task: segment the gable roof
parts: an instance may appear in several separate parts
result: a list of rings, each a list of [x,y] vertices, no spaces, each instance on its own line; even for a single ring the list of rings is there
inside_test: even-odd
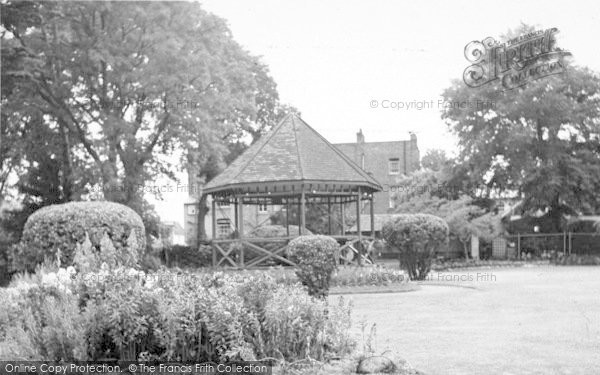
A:
[[[351,187],[364,187],[371,191],[378,191],[382,189],[378,182],[295,114],[289,114],[276,126],[250,147],[223,171],[205,186],[204,192],[209,193],[236,189],[267,188],[277,185],[321,184]]]

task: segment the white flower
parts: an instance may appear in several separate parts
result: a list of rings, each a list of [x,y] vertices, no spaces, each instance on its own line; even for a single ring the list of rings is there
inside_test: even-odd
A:
[[[145,278],[145,282],[144,286],[148,289],[152,289],[152,288],[155,284],[157,282],[157,278],[156,275],[149,275]]]
[[[45,285],[55,286],[59,284],[59,281],[56,273],[49,273],[47,274],[43,274],[42,277],[42,284]]]
[[[35,284],[24,282],[19,282],[14,285],[14,289],[21,292],[25,292],[35,286]]]
[[[74,267],[72,266],[68,266],[66,270],[69,275],[72,276],[76,274],[77,273]]]
[[[62,268],[61,268],[56,272],[58,282],[61,284],[67,284],[71,282],[70,276],[66,269]]]
[[[90,284],[96,280],[96,275],[93,273],[88,273],[83,275],[83,281],[86,285]]]

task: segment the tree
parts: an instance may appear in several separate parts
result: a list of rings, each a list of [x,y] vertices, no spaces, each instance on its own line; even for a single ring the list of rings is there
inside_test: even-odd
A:
[[[600,198],[597,193],[600,189],[600,76],[588,69],[569,65],[565,60],[565,72],[542,78],[515,89],[504,91],[499,81],[495,81],[477,88],[467,87],[463,81],[456,81],[442,94],[447,102],[488,103],[488,105],[473,105],[462,108],[453,105],[445,108],[442,117],[459,139],[460,154],[458,159],[463,178],[473,185],[480,186],[485,185],[488,189],[481,190],[490,198],[493,191],[512,192],[523,199],[526,210],[549,209],[556,230],[560,230],[562,214],[571,208],[583,213],[594,213],[600,209]],[[521,33],[531,29],[524,25],[516,34]]]
[[[470,198],[465,197],[456,201],[449,202],[447,209],[448,214],[445,219],[453,236],[462,244],[464,252],[465,259],[469,259],[469,245],[472,237],[474,236],[478,237],[482,235],[482,229],[474,219],[484,214],[484,210],[477,206],[471,204]]]
[[[400,214],[416,214],[420,213],[435,215],[445,220],[448,224],[450,232],[450,237],[459,241],[463,248],[467,260],[469,256],[468,247],[472,236],[481,237],[488,242],[501,233],[500,218],[494,214],[488,202],[473,198],[460,190],[456,190],[447,182],[453,179],[448,169],[435,172],[431,170],[420,170],[408,176],[401,177],[397,182],[399,191],[394,197],[396,203],[394,212]]]
[[[446,164],[450,161],[446,154],[445,150],[435,149],[429,149],[421,159],[421,167],[435,171],[439,171],[443,169]]]
[[[22,129],[16,128],[9,128],[5,119],[9,116],[4,112],[0,114],[0,204],[4,201],[10,177],[15,174],[15,170],[19,167],[20,163],[19,161],[22,154],[22,139],[21,135]]]
[[[19,3],[8,3],[4,8],[3,56],[17,61],[14,70],[3,71],[4,75],[18,78],[16,85],[18,89],[6,95],[10,109],[29,116],[28,106],[32,104],[70,134],[93,161],[103,180],[105,197],[132,204],[140,198],[136,188],[165,164],[153,158],[154,151],[169,152],[178,144],[185,144],[185,136],[210,129],[201,127],[223,113],[242,112],[251,117],[253,113],[252,93],[255,86],[250,70],[251,59],[231,38],[223,21],[202,11],[198,5],[182,3],[147,3],[143,5],[131,3],[35,3],[26,9]]]
[[[198,3],[174,2],[137,3],[133,2],[10,2],[2,3],[2,112],[15,114],[3,118],[2,133],[17,134],[23,122],[39,116],[46,127],[55,126],[68,144],[61,172],[67,180],[74,179],[76,162],[84,166],[86,175],[97,178],[106,199],[126,204],[142,214],[147,209],[142,187],[158,175],[173,176],[173,160],[165,156],[182,149],[184,164],[202,154],[205,159],[220,158],[228,139],[241,139],[247,133],[259,133],[272,114],[275,86],[264,65],[234,42],[224,20],[204,11]]]

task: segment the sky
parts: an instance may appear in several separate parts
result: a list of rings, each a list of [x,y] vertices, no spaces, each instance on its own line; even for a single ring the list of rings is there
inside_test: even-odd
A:
[[[408,139],[408,132],[415,132],[422,156],[428,149],[442,149],[453,155],[457,152],[456,138],[450,134],[440,116],[442,91],[456,79],[460,79],[469,62],[464,58],[464,48],[469,42],[490,37],[496,38],[524,22],[542,29],[558,27],[557,45],[571,52],[574,63],[600,71],[600,53],[597,46],[597,38],[600,34],[600,0],[575,1],[441,1],[276,0],[201,0],[202,7],[227,21],[235,39],[252,54],[260,56],[268,66],[277,85],[281,100],[298,108],[304,120],[332,143],[355,142],[358,129],[363,131],[366,141],[387,141]],[[183,205],[186,195],[170,193],[161,201],[154,202],[161,219],[183,222]]]

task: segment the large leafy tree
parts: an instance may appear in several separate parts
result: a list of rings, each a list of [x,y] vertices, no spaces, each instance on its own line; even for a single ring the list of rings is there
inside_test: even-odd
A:
[[[14,135],[34,119],[41,119],[39,125],[58,133],[63,141],[60,164],[62,187],[68,199],[74,199],[72,187],[80,174],[92,177],[101,188],[106,199],[124,203],[141,212],[146,209],[142,186],[160,175],[173,176],[173,159],[168,156],[181,149],[183,164],[205,158],[207,165],[224,160],[230,143],[260,134],[276,112],[276,89],[266,67],[237,44],[223,20],[204,11],[198,3],[178,2],[9,2],[2,3],[2,111],[13,115],[2,117],[2,134]],[[20,165],[1,144],[3,168],[16,168]]]
[[[435,171],[439,171],[443,169],[450,161],[444,150],[438,149],[429,149],[421,159],[421,167]]]
[[[563,73],[539,79],[519,88],[505,90],[498,81],[476,88],[467,87],[462,81],[456,81],[442,94],[448,103],[473,103],[467,107],[451,106],[446,107],[442,116],[459,139],[460,152],[459,161],[460,179],[473,186],[487,186],[482,190],[489,198],[493,192],[513,192],[524,201],[525,210],[548,209],[556,230],[560,230],[560,220],[562,215],[573,210],[585,213],[595,213],[600,209],[600,198],[597,193],[600,189],[600,76],[588,69],[567,64]]]
[[[124,3],[37,3],[33,4],[9,3],[3,8],[3,55],[11,64],[2,74],[15,78],[16,89],[7,93],[5,108],[29,117],[33,108],[57,123],[93,162],[102,179],[105,196],[112,200],[133,203],[140,198],[135,188],[167,165],[156,157],[156,153],[167,154],[180,145],[197,148],[201,145],[188,143],[193,135],[212,132],[212,126],[234,127],[241,122],[251,121],[255,114],[254,100],[256,85],[252,71],[255,60],[233,41],[223,20],[206,13],[195,3]]]

